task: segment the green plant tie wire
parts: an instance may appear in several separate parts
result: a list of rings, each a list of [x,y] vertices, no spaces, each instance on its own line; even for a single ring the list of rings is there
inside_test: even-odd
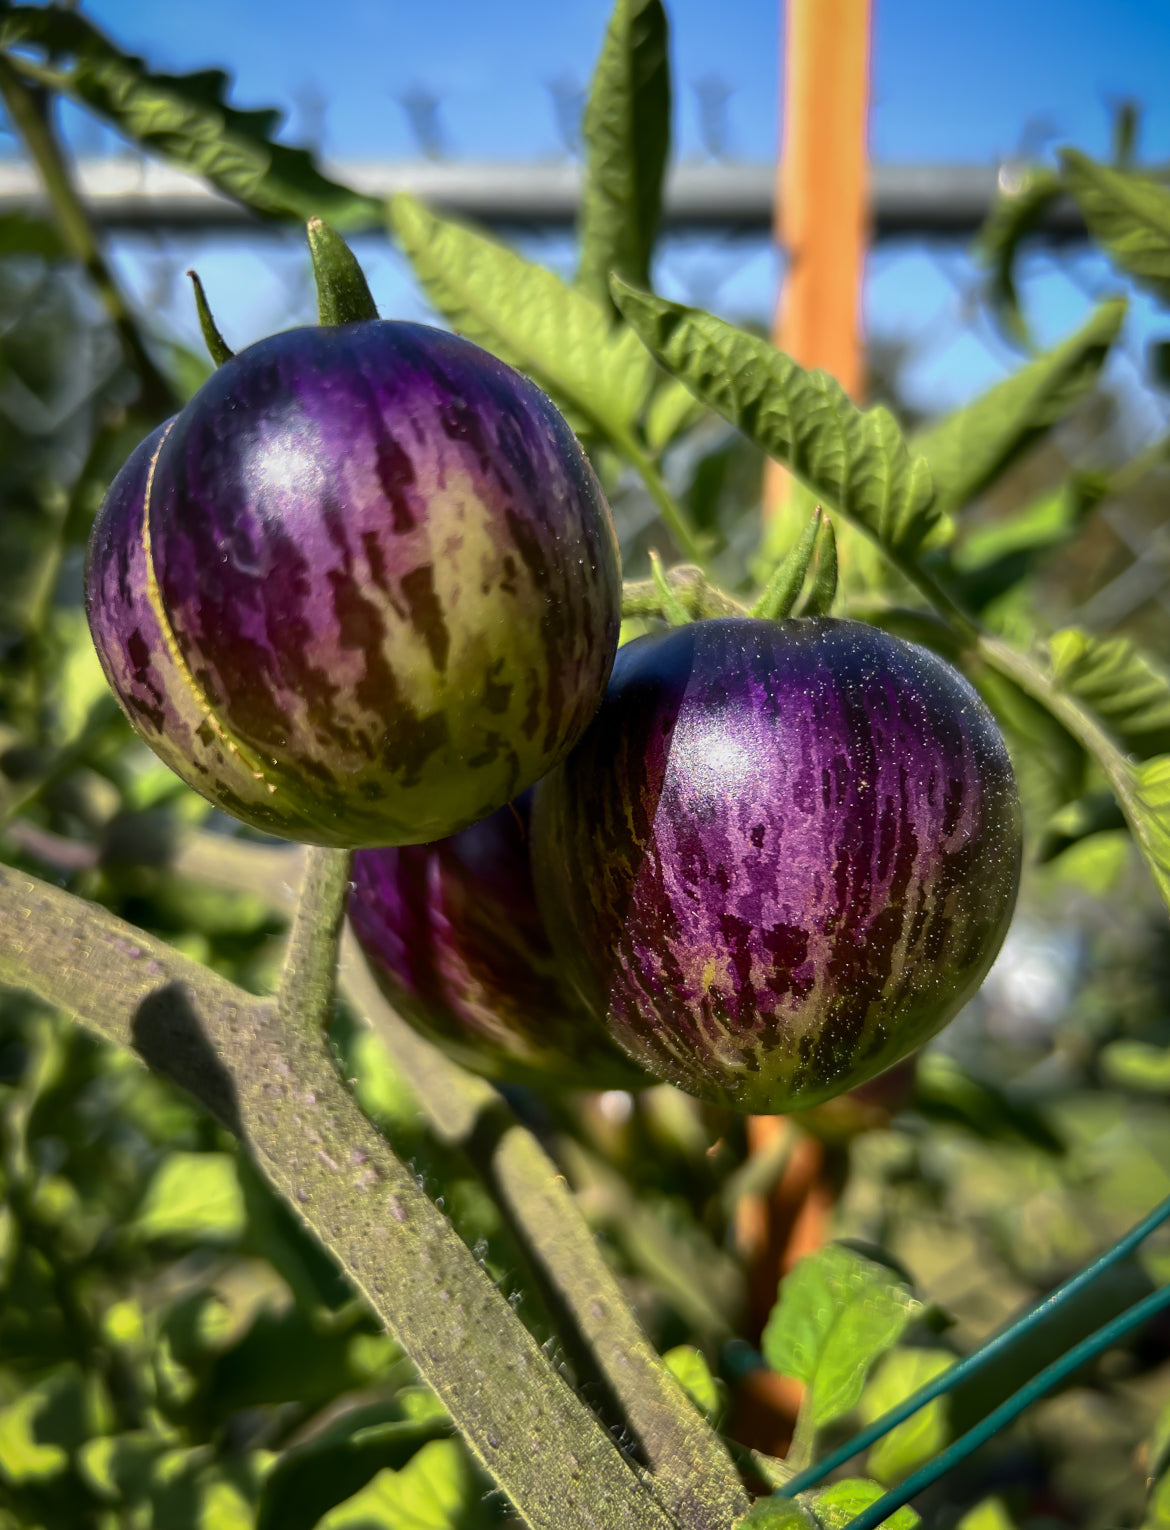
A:
[[[797,1474],[779,1489],[774,1496],[790,1498],[825,1479],[836,1468],[862,1452],[931,1401],[945,1393],[1010,1348],[1106,1271],[1132,1253],[1150,1234],[1170,1218],[1170,1198],[1166,1199],[1108,1250],[971,1355],[930,1382],[812,1466]],[[874,1525],[881,1521],[866,1520]]]
[[[970,1455],[1036,1401],[1040,1399],[1081,1366],[1170,1304],[1170,1284],[1157,1290],[1076,1345],[1057,1361],[1048,1366],[975,1426],[932,1460],[849,1522],[845,1530],[873,1530],[892,1514]]]

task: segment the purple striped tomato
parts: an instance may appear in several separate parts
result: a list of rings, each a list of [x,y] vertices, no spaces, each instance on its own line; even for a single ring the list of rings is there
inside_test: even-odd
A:
[[[1021,859],[1020,807],[1007,751],[991,714],[966,680],[925,649],[856,622],[814,618],[779,622],[720,618],[637,639],[619,652],[604,703],[580,743],[534,794],[534,853],[537,885],[554,944],[585,1002],[625,1051],[647,1070],[700,1097],[761,1114],[808,1107],[876,1076],[936,1033],[975,992],[1000,947],[1014,906]]]
[[[568,752],[598,706],[616,650],[621,594],[617,545],[608,507],[581,447],[549,399],[527,379],[466,340],[421,325],[373,321],[285,332],[260,342],[221,366],[184,409],[141,444],[112,485],[94,526],[87,570],[87,611],[104,670],[131,722],[169,766],[217,805],[256,827],[288,838],[333,846],[420,843],[444,837],[494,811],[529,786]]]
[[[348,916],[380,987],[401,1016],[469,1067],[493,1077],[536,1084],[558,1083],[575,1088],[627,1088],[646,1082],[562,980],[562,968],[551,947],[533,888],[529,832],[530,793],[453,836],[433,844],[359,850],[354,857]]]

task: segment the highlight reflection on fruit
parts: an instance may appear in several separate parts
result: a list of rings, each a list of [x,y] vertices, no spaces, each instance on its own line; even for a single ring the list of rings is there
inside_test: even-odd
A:
[[[715,619],[636,640],[620,650],[602,709],[574,751],[537,789],[533,814],[537,884],[555,945],[586,1002],[626,1052],[648,1070],[698,1096],[760,1113],[803,1109],[888,1069],[940,1029],[975,991],[999,949],[1014,906],[1022,850],[1018,798],[1005,746],[989,711],[968,683],[934,654],[857,622],[813,618],[781,621]]]
[[[87,611],[106,675],[135,727],[169,766],[216,804],[256,827],[296,840],[336,846],[430,842],[483,817],[523,791],[567,752],[598,706],[617,644],[621,591],[616,540],[607,505],[581,447],[551,402],[527,379],[467,341],[422,325],[375,321],[289,331],[260,342],[222,365],[183,410],[142,443],[115,479],[94,527],[87,573]]]

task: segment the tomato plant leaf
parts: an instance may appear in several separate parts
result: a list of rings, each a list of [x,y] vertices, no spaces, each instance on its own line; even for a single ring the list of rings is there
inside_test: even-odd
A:
[[[1049,637],[1048,648],[1057,684],[1094,711],[1128,752],[1142,758],[1170,752],[1170,676],[1161,671],[1125,637],[1096,638],[1080,629],[1067,627]]]
[[[1135,836],[1164,900],[1170,907],[1170,755],[1161,755],[1143,763],[1134,770],[1134,790],[1128,802],[1122,796],[1122,805],[1127,808]]]
[[[233,1155],[225,1153],[174,1152],[162,1161],[147,1187],[134,1224],[134,1231],[140,1239],[180,1239],[186,1241],[234,1241],[243,1230],[245,1221],[244,1201]]]
[[[366,1530],[375,1525],[393,1525],[396,1530],[485,1530],[497,1520],[494,1507],[483,1502],[484,1481],[473,1471],[465,1448],[457,1440],[437,1440],[424,1445],[400,1472],[388,1469],[379,1473],[365,1488],[328,1513],[319,1523],[319,1530]]]
[[[678,436],[695,424],[706,414],[706,406],[684,385],[674,378],[663,378],[653,395],[645,414],[644,429],[647,442],[652,451],[659,452]]]
[[[409,194],[398,194],[390,204],[391,227],[432,302],[457,331],[528,374],[556,400],[579,432],[620,438],[629,431],[653,384],[653,363],[635,334],[628,329],[613,330],[604,311],[582,292],[567,285],[557,275],[470,228],[438,216]]]
[[[1170,303],[1170,188],[1134,171],[1109,168],[1074,150],[1064,150],[1060,156],[1064,183],[1077,202],[1094,239],[1103,246],[1114,263],[1162,301]]]
[[[1028,344],[1028,332],[1021,308],[1016,278],[1016,262],[1022,242],[1037,228],[1048,209],[1061,195],[1062,187],[1058,177],[1049,170],[1033,167],[1023,173],[1017,186],[997,199],[976,238],[975,257],[989,269],[987,296],[991,312],[1008,338],[1021,345]]]
[[[936,491],[936,505],[940,513],[954,513],[998,479],[1008,467],[1065,415],[1094,385],[1126,313],[1124,300],[1111,300],[1100,305],[1081,329],[1048,352],[1009,376],[969,404],[914,437],[910,449],[927,457]]]
[[[662,182],[670,144],[671,95],[668,53],[668,22],[661,0],[617,0],[594,77],[584,118],[585,168],[579,224],[581,251],[577,285],[600,306],[611,311],[608,277],[611,269],[640,286],[649,286],[650,260],[660,218]]]
[[[950,1441],[945,1398],[934,1399],[888,1433],[871,1448],[865,1464],[871,1476],[888,1486],[900,1481],[940,1451]],[[859,1411],[862,1421],[867,1425],[876,1421],[955,1363],[954,1357],[941,1350],[897,1347],[881,1358],[860,1402]]]
[[[851,1478],[836,1482],[816,1495],[813,1504],[814,1513],[823,1530],[845,1530],[855,1517],[882,1497],[885,1490],[880,1484],[860,1478]],[[882,1522],[890,1530],[915,1530],[921,1523],[920,1517],[910,1507],[901,1507]]]
[[[328,1510],[359,1492],[383,1469],[402,1469],[422,1445],[450,1431],[450,1424],[441,1410],[420,1419],[402,1418],[396,1399],[345,1410],[342,1416],[304,1442],[283,1450],[265,1479],[256,1518],[257,1530],[311,1530]]]
[[[239,110],[225,100],[229,79],[220,69],[173,75],[151,72],[140,58],[124,52],[75,9],[55,6],[13,6],[0,12],[0,49],[38,49],[45,55],[46,69],[37,68],[36,78],[54,86],[99,115],[133,142],[204,178],[221,191],[265,217],[306,219],[317,214],[344,228],[375,226],[381,219],[381,203],[324,176],[307,150],[285,146],[274,139],[281,115],[273,110]],[[20,54],[9,60],[18,71],[26,61]]]
[[[768,1319],[761,1344],[770,1367],[805,1383],[808,1390],[801,1410],[815,1429],[849,1411],[861,1396],[870,1366],[879,1355],[895,1344],[920,1305],[894,1271],[836,1242],[799,1262],[781,1283],[779,1298]]]
[[[939,518],[926,459],[911,454],[892,415],[886,409],[858,410],[837,382],[822,372],[805,370],[765,341],[707,313],[655,297],[614,278],[613,291],[620,310],[654,357],[698,396],[764,450],[787,465],[827,507],[852,519],[893,553],[911,559]]]
[[[713,1375],[702,1352],[691,1345],[679,1345],[662,1354],[663,1362],[698,1410],[711,1422],[716,1423],[724,1410],[727,1390],[721,1380]]]

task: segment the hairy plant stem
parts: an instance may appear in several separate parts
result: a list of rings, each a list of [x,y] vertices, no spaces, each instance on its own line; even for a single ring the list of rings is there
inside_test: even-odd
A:
[[[98,237],[74,185],[50,122],[47,92],[25,79],[20,64],[8,55],[0,54],[0,98],[37,168],[67,249],[84,267],[117,330],[128,357],[138,373],[142,390],[140,402],[145,412],[160,419],[174,412],[179,403],[178,395],[148,354],[128,305],[102,251]]]
[[[747,1499],[738,1474],[722,1442],[695,1409],[656,1355],[601,1253],[578,1204],[556,1166],[532,1133],[519,1124],[493,1085],[463,1069],[405,1024],[384,999],[351,932],[341,939],[340,980],[347,999],[383,1039],[439,1141],[464,1152],[500,1203],[515,1236],[531,1257],[609,1391],[654,1478],[656,1494],[680,1526],[693,1530],[723,1530],[747,1508]],[[312,860],[328,853],[297,847],[280,848],[194,831],[170,848],[170,868],[177,875],[260,896],[282,912],[297,909],[296,890]],[[23,821],[8,829],[7,838],[25,853],[67,873],[98,865],[99,853]]]
[[[358,1108],[335,1071],[324,1040],[303,1025],[289,1028],[275,1002],[256,999],[108,912],[6,866],[0,866],[0,982],[25,989],[116,1044],[132,1047],[149,1066],[184,1087],[244,1143],[267,1178],[339,1262],[445,1405],[468,1444],[532,1530],[664,1530],[677,1523],[621,1456],[608,1435],[553,1368],[452,1227]]]
[[[664,578],[675,600],[665,600],[660,584],[656,579],[626,583],[623,588],[622,617],[653,617],[671,621],[676,601],[691,620],[728,616],[747,616],[745,607],[710,582],[702,569],[692,565],[679,565],[665,571]]]
[[[630,432],[624,432],[613,439],[615,448],[638,473],[647,491],[657,506],[663,521],[669,530],[679,552],[693,564],[703,565],[705,561],[702,551],[678,504],[670,492],[651,456],[645,451]]]
[[[748,1500],[738,1474],[722,1443],[662,1364],[626,1300],[558,1168],[534,1136],[517,1121],[493,1085],[456,1064],[400,1020],[381,993],[351,932],[341,939],[340,979],[346,997],[384,1040],[439,1140],[465,1153],[495,1195],[520,1243],[529,1253],[609,1389],[654,1478],[656,1494],[680,1525],[692,1530],[722,1530],[746,1510]],[[259,894],[281,909],[294,907],[293,892],[307,862],[306,879],[325,874],[320,862],[330,851],[272,848],[197,832],[178,844],[172,864],[178,874]]]
[[[288,1025],[302,1028],[310,1035],[323,1035],[328,1029],[336,997],[338,946],[345,915],[352,862],[352,851],[309,846],[306,852],[303,879],[288,938],[276,998],[278,1013]]]
[[[352,933],[343,939],[342,984],[346,993],[386,1042],[437,1136],[448,1145],[462,1148],[487,1179],[512,1226],[555,1291],[614,1396],[654,1476],[659,1496],[682,1526],[728,1526],[747,1509],[748,1499],[725,1448],[661,1363],[621,1291],[561,1173],[535,1137],[515,1119],[492,1084],[465,1071],[407,1026],[382,997]]]

